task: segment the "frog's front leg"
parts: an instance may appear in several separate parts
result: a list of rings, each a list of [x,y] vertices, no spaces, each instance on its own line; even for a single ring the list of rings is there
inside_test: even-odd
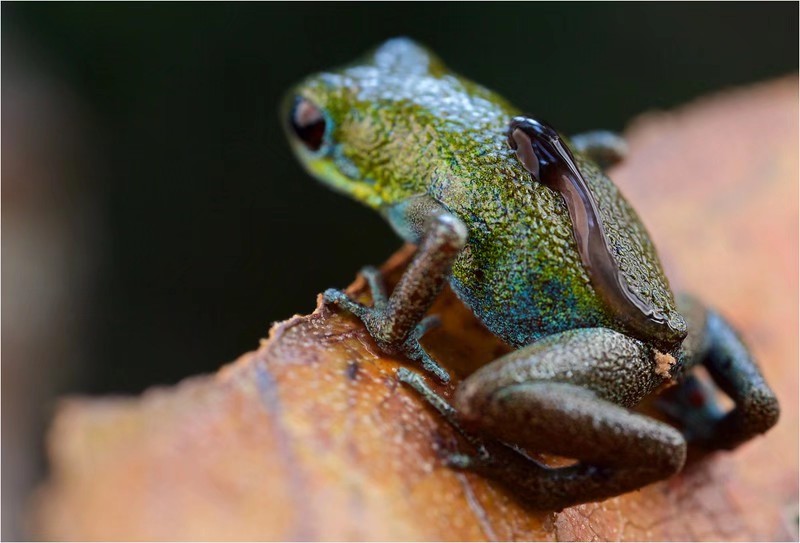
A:
[[[459,427],[532,452],[550,453],[579,460],[575,465],[559,468],[545,467],[518,454],[487,445],[488,454],[456,455],[450,459],[450,466],[478,471],[503,481],[538,509],[559,509],[575,504],[609,498],[670,476],[684,465],[686,444],[681,434],[671,426],[628,410],[665,380],[657,368],[651,348],[636,340],[607,329],[597,328],[573,330],[554,335],[505,356],[484,367],[468,378],[457,389],[454,404],[455,424]],[[443,414],[448,415],[418,384],[417,389]]]
[[[765,432],[775,425],[779,417],[780,410],[777,398],[764,379],[755,361],[738,335],[728,322],[716,312],[706,308],[696,300],[687,295],[678,299],[681,311],[687,318],[690,328],[698,331],[695,340],[685,342],[689,364],[704,366],[717,386],[734,401],[734,406],[728,413],[719,408],[714,397],[714,391],[691,373],[678,386],[668,390],[661,405],[665,412],[682,423],[684,434],[689,441],[708,449],[732,449],[755,436]]]
[[[390,296],[386,296],[382,278],[375,268],[366,268],[362,271],[371,287],[374,302],[373,307],[366,307],[351,300],[341,290],[329,289],[324,294],[324,299],[349,311],[362,320],[370,334],[384,352],[394,355],[401,355],[420,362],[422,366],[443,381],[449,381],[449,374],[427,354],[419,343],[420,337],[438,321],[433,317],[423,318],[447,280],[453,262],[466,243],[467,230],[463,222],[426,195],[411,199],[392,211],[397,215],[402,214],[402,224],[408,231],[409,237],[419,242],[419,249]]]
[[[570,138],[571,148],[588,156],[604,169],[607,169],[622,161],[627,155],[628,151],[628,147],[624,138],[618,134],[608,131],[593,131],[575,135]]]

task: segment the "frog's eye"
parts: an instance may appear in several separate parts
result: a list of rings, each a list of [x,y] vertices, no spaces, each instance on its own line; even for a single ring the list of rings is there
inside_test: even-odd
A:
[[[294,132],[307,148],[312,151],[318,151],[322,146],[326,125],[325,117],[320,109],[310,101],[301,97],[297,97],[291,110],[289,122]]]

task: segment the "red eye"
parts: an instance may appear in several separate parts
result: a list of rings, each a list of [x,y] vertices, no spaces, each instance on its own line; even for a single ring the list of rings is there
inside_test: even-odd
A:
[[[297,97],[291,110],[289,122],[294,132],[309,150],[316,151],[322,146],[326,123],[325,119],[320,109],[310,101],[301,97]]]

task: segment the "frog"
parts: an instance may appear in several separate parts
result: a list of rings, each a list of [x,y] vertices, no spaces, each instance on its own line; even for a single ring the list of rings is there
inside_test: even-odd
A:
[[[779,403],[739,334],[721,314],[689,294],[674,295],[647,229],[607,172],[626,156],[626,141],[614,132],[594,131],[567,137],[541,119],[526,115],[496,93],[449,70],[432,51],[408,38],[393,38],[351,64],[309,76],[288,90],[280,112],[290,147],[306,171],[332,189],[378,212],[401,238],[417,248],[391,293],[379,269],[368,265],[361,272],[371,293],[372,305],[360,303],[339,289],[327,289],[324,304],[357,317],[382,353],[408,360],[420,369],[398,368],[397,380],[410,387],[465,438],[469,451],[451,450],[442,459],[447,468],[476,472],[499,481],[532,507],[551,510],[607,499],[673,476],[684,467],[689,443],[706,451],[731,450],[772,428],[779,418]],[[447,398],[430,381],[447,385],[451,374],[425,350],[420,339],[440,322],[428,312],[446,284],[488,330],[513,349],[462,379]],[[637,405],[657,394],[663,418],[636,411]],[[539,455],[553,455],[573,460],[561,466],[544,463]],[[715,399],[721,390],[734,405],[725,411]]]

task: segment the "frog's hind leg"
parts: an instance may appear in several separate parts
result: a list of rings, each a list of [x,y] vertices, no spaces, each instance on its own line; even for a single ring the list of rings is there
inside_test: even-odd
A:
[[[670,476],[683,466],[686,451],[684,438],[674,428],[625,408],[636,403],[663,380],[656,373],[651,350],[640,342],[606,329],[583,329],[557,334],[524,349],[511,353],[476,372],[459,386],[453,403],[459,426],[534,453],[549,453],[578,460],[568,467],[553,468],[541,465],[506,447],[500,448],[493,439],[485,441],[488,454],[456,455],[449,460],[450,466],[477,471],[501,480],[535,507],[543,509],[559,509],[575,504],[609,498]]]
[[[416,197],[402,207],[407,226],[419,239],[419,249],[390,296],[387,296],[380,272],[370,267],[361,270],[371,287],[374,303],[373,307],[364,306],[350,299],[344,292],[334,289],[327,290],[324,294],[325,301],[333,303],[350,312],[362,320],[370,334],[384,352],[405,356],[421,363],[422,367],[444,382],[449,380],[449,374],[427,354],[419,343],[421,336],[439,321],[434,317],[423,318],[447,280],[453,262],[467,241],[467,229],[461,221],[428,197]]]
[[[690,328],[698,331],[696,339],[685,343],[687,350],[686,355],[690,364],[700,364],[705,367],[715,384],[734,401],[734,407],[726,413],[716,403],[713,389],[695,375],[687,375],[678,386],[668,390],[661,405],[666,413],[682,423],[684,434],[689,441],[708,449],[731,449],[759,434],[766,432],[778,421],[780,409],[777,398],[764,379],[755,361],[735,331],[725,319],[713,310],[707,309],[694,299],[684,295],[679,300],[681,312],[686,315]]]
[[[468,462],[465,467],[471,467],[512,484],[516,492],[540,508],[557,509],[581,503],[606,499],[669,477],[681,469],[685,460],[685,443],[681,435],[669,426],[597,397],[594,393],[578,386],[563,383],[540,382],[510,386],[497,395],[481,416],[482,424],[493,423],[495,431],[505,440],[512,439],[525,449],[577,459],[575,464],[565,467],[550,468],[536,464],[535,468],[520,469],[519,463],[505,461],[490,463]],[[518,410],[513,416],[500,418],[503,410]]]

